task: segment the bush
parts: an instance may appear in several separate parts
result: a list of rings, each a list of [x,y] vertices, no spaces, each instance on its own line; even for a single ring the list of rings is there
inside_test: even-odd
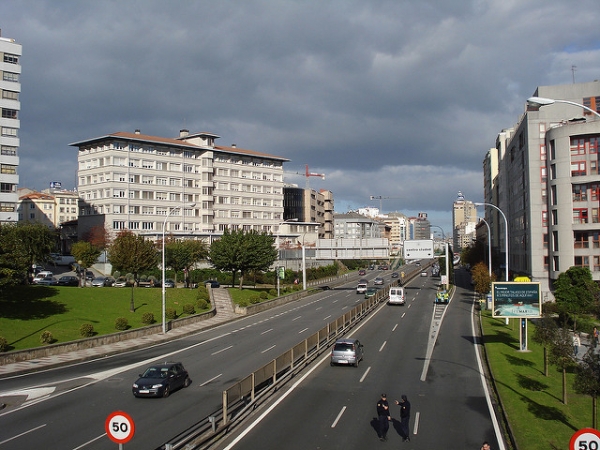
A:
[[[204,300],[209,303],[210,302],[210,298],[208,290],[205,285],[201,285],[197,288],[197,292],[196,299],[199,300]]]
[[[83,323],[80,327],[79,331],[81,336],[85,338],[86,337],[92,337],[94,334],[94,330],[93,325],[88,323]]]
[[[271,297],[276,297],[277,295],[277,290],[275,289],[270,289],[268,293]]]
[[[42,344],[50,344],[54,342],[54,339],[52,334],[50,331],[46,330],[40,335],[40,340]]]
[[[255,293],[249,297],[249,300],[250,304],[256,304],[260,303],[261,299],[259,294]]]
[[[198,299],[196,302],[196,306],[199,310],[203,310],[208,309],[208,307],[209,303],[206,300],[202,299]]]
[[[243,299],[239,301],[238,304],[241,307],[246,307],[250,304],[249,303],[247,299]]]
[[[263,300],[267,300],[268,298],[268,293],[265,291],[261,291],[259,295],[260,299]]]
[[[120,317],[115,320],[115,329],[120,330],[118,331],[122,331],[126,330],[129,327],[127,319],[123,317]]]
[[[8,343],[5,337],[0,336],[0,352],[4,352],[7,351],[8,347]]]
[[[189,315],[195,314],[195,312],[194,305],[190,304],[185,304],[183,307],[183,313]]]
[[[177,318],[177,314],[175,309],[173,308],[167,308],[165,312],[166,319],[171,320],[172,320]]]
[[[147,325],[153,324],[155,321],[154,314],[150,312],[147,312],[142,315],[142,323],[146,324]]]

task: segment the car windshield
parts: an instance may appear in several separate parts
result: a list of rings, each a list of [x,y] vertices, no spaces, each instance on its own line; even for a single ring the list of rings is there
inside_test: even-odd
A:
[[[142,376],[144,378],[162,378],[166,377],[166,372],[164,372],[164,377],[162,372],[161,374],[161,368],[155,367],[151,367],[146,370]]]

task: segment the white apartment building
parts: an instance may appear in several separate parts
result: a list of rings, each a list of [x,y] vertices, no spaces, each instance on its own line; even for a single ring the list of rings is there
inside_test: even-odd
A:
[[[78,147],[78,189],[80,196],[79,236],[92,226],[103,225],[112,234],[125,229],[158,239],[164,230],[170,234],[209,239],[221,235],[226,228],[272,232],[276,234],[283,219],[283,165],[288,159],[251,150],[214,145],[218,135],[204,132],[192,134],[182,129],[178,138],[166,138],[141,134],[137,129],[134,133],[120,132],[69,144]]]
[[[600,171],[598,158],[600,143],[600,118],[577,105],[582,105],[600,112],[600,81],[556,86],[539,86],[533,96],[568,101],[576,104],[556,103],[542,107],[530,105],[514,127],[497,139],[496,155],[486,158],[484,168],[491,173],[492,160],[498,159],[498,176],[486,176],[485,180],[494,184],[485,187],[486,202],[498,205],[507,217],[508,227],[509,273],[524,274],[541,283],[544,301],[552,298],[552,284],[559,274],[574,266],[589,267],[594,279],[600,281]],[[486,208],[486,219],[495,228],[505,229],[503,219],[491,216],[492,208]],[[504,242],[492,239],[493,244],[504,246]]]
[[[21,89],[20,79],[21,73],[20,59],[22,54],[22,46],[16,43],[14,39],[5,38],[0,36],[0,71],[2,75],[0,82],[0,107],[1,111],[0,124],[0,222],[17,221],[17,207],[18,199],[17,188],[19,180],[18,172],[19,160],[18,151],[20,143],[19,137],[20,121],[19,117],[20,109],[20,102],[19,98]]]
[[[26,188],[20,188],[18,191],[19,197],[17,209],[19,222],[37,222],[45,224],[50,228],[57,229],[64,223],[78,219],[78,209],[79,197],[77,192],[58,189],[46,189],[40,192],[32,191]]]

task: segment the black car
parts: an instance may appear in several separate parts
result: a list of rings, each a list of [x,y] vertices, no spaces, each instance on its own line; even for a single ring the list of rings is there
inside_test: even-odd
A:
[[[398,278],[399,276],[398,272],[394,272],[391,274],[391,278]]]
[[[203,281],[202,283],[205,287],[208,283],[209,284],[211,288],[218,288],[220,287],[220,283],[218,281],[214,280],[205,280],[207,281]]]
[[[57,280],[57,285],[62,286],[79,286],[79,279],[75,276],[62,276]]]
[[[146,396],[153,397],[168,397],[171,392],[180,388],[190,386],[192,382],[187,371],[180,362],[166,362],[166,363],[148,367],[144,373],[139,375],[140,378],[133,384],[132,389],[134,397],[142,397]]]

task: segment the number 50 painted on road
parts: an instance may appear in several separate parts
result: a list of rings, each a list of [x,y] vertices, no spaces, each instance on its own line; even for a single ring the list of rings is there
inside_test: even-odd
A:
[[[105,422],[105,430],[111,440],[116,443],[121,444],[126,443],[133,437],[135,430],[135,426],[132,418],[127,413],[120,411],[115,411],[108,416]]]
[[[569,450],[600,450],[600,433],[598,430],[591,428],[585,428],[576,432],[572,437],[570,441]]]

